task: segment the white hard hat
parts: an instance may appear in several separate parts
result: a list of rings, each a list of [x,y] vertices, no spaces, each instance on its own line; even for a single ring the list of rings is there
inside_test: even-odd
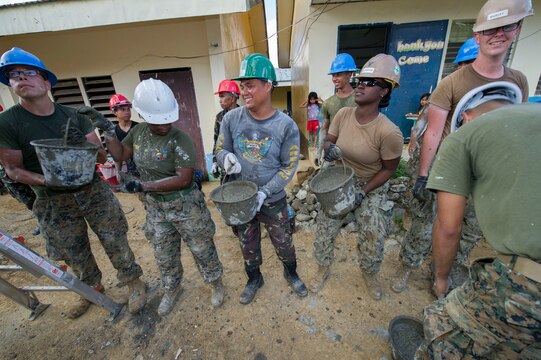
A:
[[[135,90],[133,104],[133,108],[150,124],[160,125],[173,123],[179,119],[179,107],[172,91],[163,81],[150,78],[139,83]]]
[[[486,102],[494,100],[507,100],[514,104],[518,104],[522,102],[522,92],[516,84],[505,81],[496,81],[480,86],[471,90],[462,97],[456,107],[451,120],[451,132],[455,132],[463,123],[463,112],[467,110],[472,109]]]

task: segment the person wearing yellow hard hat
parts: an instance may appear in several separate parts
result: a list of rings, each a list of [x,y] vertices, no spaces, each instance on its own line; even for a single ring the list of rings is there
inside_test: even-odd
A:
[[[399,86],[400,68],[395,58],[391,55],[379,54],[367,61],[356,78],[358,84],[354,91],[356,107],[346,107],[339,110],[330,126],[324,145],[325,151],[324,159],[328,162],[337,161],[353,169],[355,173],[356,207],[353,211],[356,224],[359,228],[358,235],[359,260],[362,274],[370,296],[376,300],[380,300],[384,293],[377,277],[383,260],[384,242],[389,232],[391,206],[387,200],[388,181],[395,172],[399,163],[402,151],[403,139],[400,129],[379,110],[388,106],[390,101],[392,90]],[[319,267],[310,285],[312,292],[318,292],[330,275],[330,269],[334,256],[334,241],[340,231],[343,219],[346,215],[335,217],[328,216],[324,211],[319,211],[316,220],[317,229],[314,244],[314,254]]]
[[[412,160],[416,163],[413,167],[416,177],[412,190],[413,196],[409,210],[412,214],[412,224],[404,239],[400,255],[400,265],[392,279],[392,289],[396,292],[401,292],[406,289],[409,276],[412,270],[420,268],[431,249],[431,241],[430,236],[435,214],[434,197],[426,188],[429,172],[437,150],[443,140],[450,132],[452,116],[457,104],[468,91],[491,82],[500,81],[507,81],[515,84],[521,89],[523,102],[528,100],[528,84],[525,75],[519,71],[511,69],[503,65],[509,48],[520,32],[522,22],[525,17],[533,15],[531,0],[488,0],[482,8],[473,27],[475,41],[479,44],[478,56],[474,61],[449,75],[440,82],[431,96],[426,130],[420,140],[420,152],[412,154]],[[464,221],[464,226],[457,263],[465,263],[471,251],[483,236],[469,201]]]

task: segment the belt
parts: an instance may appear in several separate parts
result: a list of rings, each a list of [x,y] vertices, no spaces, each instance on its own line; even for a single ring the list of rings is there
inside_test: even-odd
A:
[[[46,198],[61,195],[71,194],[79,192],[87,189],[87,188],[93,184],[92,183],[85,185],[75,188],[70,188],[54,190],[43,186],[30,186],[38,198]]]
[[[497,258],[505,265],[510,269],[517,273],[521,274],[526,277],[541,284],[541,264],[531,259],[514,255],[508,255],[498,254]]]
[[[147,192],[147,194],[153,198],[155,200],[161,202],[165,202],[175,200],[189,193],[196,188],[196,184],[192,183],[190,187],[180,190],[168,193],[162,194]]]

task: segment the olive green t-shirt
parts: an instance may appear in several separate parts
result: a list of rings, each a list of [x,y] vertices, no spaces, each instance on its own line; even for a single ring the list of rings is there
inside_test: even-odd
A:
[[[365,179],[371,179],[382,167],[382,160],[390,160],[398,158],[402,155],[403,139],[400,129],[383,114],[380,113],[377,118],[366,124],[360,125],[355,117],[355,113],[356,107],[347,107],[341,109],[336,115],[334,120],[329,129],[329,134],[337,137],[336,145],[341,149],[344,163],[354,169],[356,176]]]
[[[36,173],[43,174],[42,170],[33,145],[29,143],[34,140],[63,138],[63,133],[62,129],[67,125],[68,118],[71,118],[70,127],[74,126],[80,130],[84,135],[91,133],[94,128],[89,118],[78,113],[75,109],[58,104],[54,104],[55,108],[54,113],[48,116],[41,116],[35,115],[27,111],[20,105],[16,105],[1,113],[0,114],[0,147],[21,151],[23,158],[23,165],[25,169]]]
[[[123,141],[123,143],[133,149],[133,159],[139,172],[143,181],[153,181],[162,179],[176,175],[176,168],[194,168],[196,157],[195,146],[189,135],[179,129],[172,127],[166,135],[162,136],[151,133],[148,123],[141,123],[132,129]]]
[[[516,84],[522,91],[523,102],[527,102],[528,98],[528,83],[525,75],[519,71],[504,67],[504,74],[501,78],[493,79],[482,76],[475,71],[471,64],[469,64],[446,77],[439,83],[430,98],[430,104],[437,106],[442,109],[449,111],[447,117],[443,132],[442,141],[450,132],[450,127],[452,116],[457,105],[464,95],[474,88],[496,81],[507,81]]]
[[[472,194],[476,214],[482,231],[490,245],[497,251],[501,253],[528,257],[537,261],[541,261],[541,192],[539,188],[541,183],[541,104],[522,104],[504,107],[490,112],[463,126],[444,140],[437,155],[429,177],[428,188],[467,197]]]
[[[321,114],[323,119],[329,119],[329,125],[331,124],[335,116],[339,110],[345,107],[356,107],[355,98],[355,92],[353,91],[348,97],[342,98],[338,97],[336,94],[332,96],[325,100],[321,108],[320,114]]]

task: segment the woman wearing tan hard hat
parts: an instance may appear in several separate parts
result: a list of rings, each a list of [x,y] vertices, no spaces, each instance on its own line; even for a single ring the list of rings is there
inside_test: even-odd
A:
[[[367,61],[357,76],[358,85],[355,90],[355,101],[358,106],[342,108],[336,115],[330,126],[324,145],[325,151],[324,159],[328,162],[337,161],[353,169],[355,174],[356,207],[353,211],[356,223],[359,228],[358,236],[359,259],[364,280],[372,298],[378,300],[382,298],[383,292],[377,276],[383,260],[384,242],[389,231],[391,205],[387,201],[388,180],[395,172],[401,157],[403,142],[402,131],[378,110],[389,105],[392,89],[399,86],[400,68],[396,60],[391,55],[379,54]],[[320,211],[316,220],[317,232],[315,243],[315,256],[320,268],[311,285],[312,291],[319,291],[328,275],[333,258],[333,243],[341,228],[342,218],[331,217]]]

